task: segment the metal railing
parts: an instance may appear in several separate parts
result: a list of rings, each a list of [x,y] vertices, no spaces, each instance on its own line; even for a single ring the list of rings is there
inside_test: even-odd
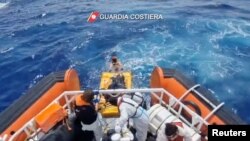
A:
[[[209,124],[207,121],[218,109],[222,107],[224,103],[222,103],[217,106],[215,106],[213,110],[204,118],[203,118],[181,102],[181,101],[183,97],[182,97],[178,99],[170,93],[164,89],[162,88],[147,88],[145,89],[120,89],[98,90],[94,90],[95,92],[99,92],[99,94],[106,95],[117,96],[120,94],[139,92],[143,93],[144,94],[150,94],[154,97],[159,100],[159,103],[163,105],[177,117],[198,133],[199,133],[202,126],[203,125],[207,126]],[[8,141],[12,141],[21,133],[25,132],[29,138],[33,138],[37,136],[40,131],[41,133],[41,129],[36,127],[35,121],[35,117],[32,118],[32,119],[28,121],[25,125],[15,132],[8,140]],[[65,99],[65,103],[66,104],[62,105],[64,109],[67,109],[69,115],[70,114],[74,111],[71,111],[72,107],[71,106],[73,101],[75,97],[75,95],[84,93],[84,91],[65,91],[38,114],[42,112],[54,103],[59,103],[59,100],[64,99]],[[192,119],[193,120],[189,121],[181,114],[183,109],[184,110],[190,114]],[[168,101],[164,101],[163,99],[164,97],[168,97]],[[188,90],[184,95],[185,96],[192,90]],[[7,141],[5,138],[5,140],[0,138],[0,141]],[[206,100],[204,100],[210,103],[212,103],[206,99]],[[195,86],[191,88],[193,89],[198,86]],[[176,105],[178,105],[178,108],[175,108]]]
[[[11,136],[10,137],[8,140],[9,141],[13,141],[17,136],[23,132],[25,132],[29,140],[30,139],[37,138],[37,135],[41,132],[41,128],[37,128],[36,125],[35,121],[35,117],[34,117],[30,120],[22,127],[18,130]],[[70,103],[74,100],[74,96],[73,98],[72,95],[69,95],[65,93],[63,93],[60,95],[47,106],[42,111],[37,114],[38,116],[41,113],[53,104],[56,103],[60,104],[59,100],[64,99],[65,99],[66,103],[63,105],[61,106],[65,109],[67,109],[69,114],[71,114],[71,108]],[[6,139],[4,140],[0,140],[1,141],[7,141]],[[69,96],[71,96],[72,97],[70,99]]]

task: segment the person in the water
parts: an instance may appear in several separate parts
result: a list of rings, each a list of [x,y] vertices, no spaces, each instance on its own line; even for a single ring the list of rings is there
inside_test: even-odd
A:
[[[110,66],[109,67],[109,71],[112,72],[116,72],[117,73],[122,71],[123,69],[122,63],[121,63],[116,55],[112,55],[111,60]]]

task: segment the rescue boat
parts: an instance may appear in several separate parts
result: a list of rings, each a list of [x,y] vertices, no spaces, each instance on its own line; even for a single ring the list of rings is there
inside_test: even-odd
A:
[[[211,124],[246,124],[240,118],[223,104],[218,102],[209,91],[197,84],[196,85],[176,70],[170,69],[164,69],[156,66],[151,75],[150,88],[137,89],[132,86],[132,72],[113,73],[104,71],[101,75],[100,86],[98,90],[95,90],[98,107],[104,121],[102,127],[104,136],[108,134],[108,129],[114,128],[114,122],[108,122],[119,117],[119,111],[117,107],[108,104],[103,97],[104,95],[119,96],[122,94],[139,92],[144,94],[145,98],[150,95],[151,99],[146,107],[150,120],[148,131],[151,139],[154,139],[160,129],[168,122],[182,122],[185,127],[192,136],[192,141],[207,140],[207,127]],[[69,141],[74,131],[72,128],[73,106],[74,99],[76,95],[84,93],[84,90],[80,90],[80,82],[77,72],[73,68],[65,71],[52,73],[45,77],[15,102],[0,114],[0,141],[22,141],[29,140],[52,141],[60,139],[60,141]],[[127,136],[117,136],[117,133],[109,135],[112,141],[131,141],[135,139],[131,131]],[[109,87],[117,76],[121,76],[124,83],[124,88],[113,88]]]

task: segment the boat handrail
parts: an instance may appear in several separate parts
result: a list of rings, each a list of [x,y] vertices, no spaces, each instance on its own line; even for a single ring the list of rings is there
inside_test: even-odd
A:
[[[214,108],[218,107],[215,105],[209,100],[205,97],[198,91],[195,89],[198,88],[202,85],[199,84],[197,84],[193,86],[186,91],[179,99],[180,100],[184,99],[189,93],[190,95],[190,92],[193,92],[201,98],[206,102],[213,108]]]
[[[184,99],[189,93],[190,95],[190,92],[194,90],[196,88],[200,87],[200,84],[197,84],[187,90],[179,99],[180,100]]]
[[[175,97],[169,92],[162,88],[147,88],[139,89],[133,88],[135,89],[117,89],[99,90],[95,90],[102,94],[108,94],[123,93],[121,94],[128,93],[132,93],[136,92],[147,93],[153,94],[159,101],[160,104],[163,104],[172,112],[179,118],[198,133],[200,133],[200,130],[202,126],[203,125],[207,126],[209,123],[205,120],[199,115],[193,111],[188,107],[184,104],[180,100]],[[184,110],[188,112],[192,117],[192,121],[191,122],[186,119],[185,118],[185,117],[181,115],[182,111],[183,110]],[[84,91],[67,91],[64,93],[73,95],[79,93]],[[163,95],[165,95],[169,97],[169,102],[167,103],[163,101]],[[176,103],[180,106],[178,112],[174,109],[173,105],[177,104]],[[156,93],[160,93],[160,97],[157,95],[156,94]]]
[[[41,128],[36,128],[35,119],[35,117],[32,118],[32,119],[28,121],[25,125],[18,130],[12,135],[11,135],[9,139],[1,140],[4,141],[13,141],[17,136],[18,135],[24,131],[28,137],[35,137],[41,130]],[[74,100],[74,97],[69,98],[68,96],[73,96],[66,93],[63,93],[60,95],[55,99],[47,106],[40,112],[36,115],[38,115],[44,111],[53,104],[55,103],[59,103],[59,99],[60,100],[63,98],[65,98],[66,103],[63,105],[61,106],[65,109],[68,109],[68,112],[69,114],[73,112],[71,111],[71,107],[70,103]]]
[[[93,90],[96,92],[100,92],[98,93],[104,95],[108,94],[110,95],[116,93],[120,93],[124,94],[125,93],[129,93],[140,92],[144,94],[148,93],[153,95],[153,96],[159,100],[159,103],[163,105],[177,117],[179,118],[190,127],[196,131],[198,133],[200,133],[200,130],[202,126],[203,125],[207,126],[209,124],[207,121],[208,118],[221,107],[224,103],[218,106],[204,119],[199,115],[193,111],[191,109],[181,102],[181,100],[175,97],[169,92],[162,88],[148,88],[138,89],[134,88],[136,89],[118,89],[98,90]],[[67,109],[67,111],[70,115],[73,111],[70,110],[72,110],[72,103],[75,97],[75,95],[84,93],[84,91],[65,91],[54,100],[45,108],[39,113],[37,115],[44,111],[46,109],[51,105],[54,103],[61,103],[59,102],[63,97],[65,100],[65,104],[61,106],[63,106],[63,108]],[[11,136],[10,137],[8,141],[11,141],[17,137],[20,133],[24,132],[30,137],[34,137],[42,130],[39,128],[37,129],[35,125],[35,117],[32,118],[32,119],[28,121],[25,125],[18,130]],[[192,117],[192,121],[188,121],[181,113],[182,109],[189,113]],[[163,98],[164,95],[168,97],[169,97],[169,101],[164,103]],[[175,103],[177,103],[179,107],[176,111],[176,109],[173,105],[177,104]],[[6,141],[8,140],[4,140],[2,141]],[[161,95],[156,95],[159,94]]]
[[[193,86],[186,91],[179,99],[180,101],[185,98],[189,93],[190,95],[190,92],[194,92],[196,94],[206,102],[214,109],[209,113],[208,114],[208,115],[203,119],[207,121],[210,117],[224,105],[224,102],[221,103],[216,106],[215,104],[214,104],[204,96],[198,91],[197,92],[196,88],[200,87],[200,84],[197,84]]]

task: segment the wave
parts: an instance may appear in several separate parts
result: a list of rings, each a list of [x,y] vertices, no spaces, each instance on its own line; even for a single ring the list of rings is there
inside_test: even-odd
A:
[[[239,8],[226,4],[211,4],[209,5],[201,6],[202,8],[211,9],[218,9],[231,10],[239,9]]]
[[[0,3],[0,9],[6,8],[8,6],[9,2],[5,2],[7,3]]]
[[[0,54],[3,54],[8,52],[14,49],[15,48],[12,47],[8,48],[0,50]]]
[[[250,11],[239,7],[234,6],[227,4],[207,4],[209,5],[195,6],[192,8],[197,8],[211,10],[216,10],[231,11],[235,11],[243,13],[250,13]]]
[[[164,67],[175,68],[182,71],[194,79],[195,82],[200,82],[210,89],[218,99],[223,99],[229,103],[239,95],[245,95],[250,93],[250,89],[237,89],[241,87],[250,85],[248,75],[250,56],[250,35],[249,10],[246,3],[221,0],[220,3],[213,0],[188,0],[184,2],[169,0],[157,0],[153,1],[139,0],[131,2],[118,2],[112,1],[107,5],[102,2],[90,1],[86,3],[81,0],[68,1],[48,0],[43,1],[37,0],[7,0],[11,4],[7,4],[5,0],[0,0],[0,7],[8,7],[0,10],[0,45],[0,66],[0,73],[5,75],[0,77],[0,82],[4,82],[0,88],[1,94],[0,99],[0,111],[11,103],[14,99],[7,97],[9,95],[14,95],[15,98],[35,84],[44,76],[51,72],[68,68],[75,68],[79,73],[82,83],[81,87],[90,87],[97,88],[99,83],[99,75],[108,68],[109,54],[115,51],[124,65],[124,70],[131,70],[133,73],[133,85],[136,87],[148,87],[151,72],[154,66],[160,66]],[[163,15],[165,19],[158,21],[151,20],[135,21],[131,21],[101,20],[94,23],[87,23],[86,20],[90,12],[98,9],[102,12],[107,13],[159,13]],[[244,101],[243,99],[235,100],[233,106],[240,115],[246,118],[249,114],[247,107],[239,107],[240,103],[246,105],[249,98]],[[115,5],[110,9],[110,4]],[[5,100],[9,102],[4,104]],[[3,100],[2,96],[6,96]]]

